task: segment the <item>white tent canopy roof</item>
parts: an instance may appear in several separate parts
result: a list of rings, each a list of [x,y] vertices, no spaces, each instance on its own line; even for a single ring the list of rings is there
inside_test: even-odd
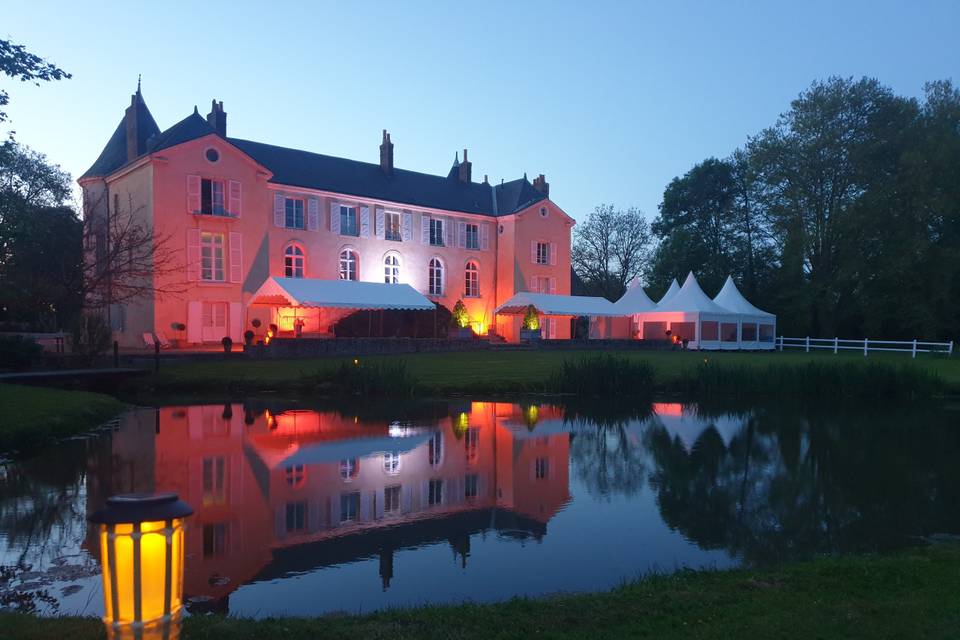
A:
[[[654,310],[656,305],[647,295],[640,283],[639,278],[635,278],[631,283],[628,289],[618,301],[613,304],[615,310],[622,315],[631,315],[650,311]]]
[[[526,309],[531,305],[540,313],[544,315],[569,316],[592,316],[611,317],[623,315],[619,313],[612,303],[602,297],[572,296],[525,292],[519,292],[497,308],[494,314],[517,315],[525,313]]]
[[[289,306],[321,308],[366,309],[436,310],[435,304],[407,284],[394,284],[363,282],[346,280],[325,280],[319,279],[270,277],[264,283],[252,296],[249,305]]]
[[[729,311],[745,315],[771,318],[775,318],[774,314],[761,310],[750,303],[741,293],[736,286],[732,278],[729,275],[725,283],[713,301]]]
[[[655,311],[660,312],[705,313],[720,315],[730,315],[731,312],[713,301],[701,289],[692,272],[690,272],[683,285],[677,293],[671,296],[667,294],[661,302],[656,306]]]
[[[674,278],[669,287],[667,291],[660,300],[657,304],[662,304],[678,293],[680,291],[680,287],[676,279]]]

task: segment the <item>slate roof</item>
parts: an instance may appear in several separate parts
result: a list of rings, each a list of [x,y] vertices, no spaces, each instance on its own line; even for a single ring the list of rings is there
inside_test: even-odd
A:
[[[546,198],[525,177],[495,186],[483,183],[461,183],[458,178],[458,164],[456,160],[447,177],[394,168],[392,175],[386,175],[379,165],[246,140],[227,137],[227,141],[273,173],[272,183],[327,191],[360,197],[366,197],[431,208],[491,216],[510,214]],[[152,153],[214,133],[215,129],[196,111],[161,133],[138,91],[136,95],[140,121],[147,124],[138,132],[146,152]],[[120,124],[96,162],[81,178],[108,175],[126,164],[126,136],[124,120]]]
[[[94,164],[80,177],[81,180],[90,177],[105,176],[120,168],[127,163],[127,140],[124,116]],[[138,149],[147,149],[150,137],[160,135],[160,130],[144,101],[139,89],[134,96],[138,114],[138,120],[142,125],[138,131]]]

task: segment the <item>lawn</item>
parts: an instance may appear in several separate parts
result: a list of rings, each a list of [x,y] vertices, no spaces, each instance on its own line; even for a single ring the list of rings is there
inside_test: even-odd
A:
[[[535,350],[531,351],[493,351],[413,354],[363,357],[363,362],[379,362],[404,361],[409,373],[431,391],[439,393],[520,390],[553,374],[564,360],[612,353],[610,352]],[[725,365],[765,367],[772,364],[837,363],[883,362],[906,367],[916,367],[934,372],[952,389],[960,389],[960,358],[922,357],[912,360],[903,354],[873,354],[866,359],[859,355],[791,352],[781,353],[638,351],[621,351],[613,354],[627,359],[648,361],[654,368],[658,384],[667,388],[680,377],[683,371],[708,361]],[[346,359],[327,358],[294,360],[232,360],[220,362],[198,362],[168,365],[147,383],[159,388],[204,388],[221,390],[231,386],[251,390],[297,385],[307,374],[338,366]]]
[[[16,385],[0,384],[0,405],[3,409],[0,419],[0,452],[16,449],[22,451],[38,446],[55,438],[64,437],[87,431],[114,417],[123,409],[124,404],[114,398],[103,394]]]
[[[516,599],[501,604],[444,606],[383,612],[360,616],[338,615],[311,619],[295,618],[257,621],[217,616],[189,617],[184,624],[184,639],[251,638],[389,638],[393,640],[408,638],[619,638],[623,637],[691,639],[760,638],[956,638],[960,623],[960,545],[940,545],[906,550],[891,556],[824,558],[774,569],[713,572],[688,572],[648,578],[606,593],[558,596],[539,600]],[[12,638],[38,640],[103,638],[102,624],[91,618],[40,619],[23,614],[0,614],[0,628]]]

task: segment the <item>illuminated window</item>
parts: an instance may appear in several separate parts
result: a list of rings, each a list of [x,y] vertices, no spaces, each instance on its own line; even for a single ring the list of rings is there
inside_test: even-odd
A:
[[[434,466],[438,465],[442,462],[443,454],[443,432],[437,431],[430,439],[428,443],[428,456],[429,464]]]
[[[286,504],[286,514],[285,523],[287,532],[293,532],[305,530],[306,525],[306,502],[302,501],[301,502],[289,503]]]
[[[444,233],[443,220],[441,219],[431,218],[429,222],[429,241],[431,246],[444,246]]]
[[[288,486],[295,488],[299,488],[303,486],[306,474],[304,465],[300,464],[288,466],[285,469],[286,482]]]
[[[429,481],[428,492],[428,505],[431,506],[442,504],[443,494],[443,479],[433,479]]]
[[[298,245],[290,245],[285,249],[284,258],[284,276],[290,278],[303,278],[305,270],[305,259],[303,250]]]
[[[389,486],[384,489],[384,511],[388,513],[400,511],[400,499],[401,485],[392,485],[394,486]]]
[[[357,477],[359,473],[359,460],[355,458],[350,459],[342,459],[339,466],[341,478],[345,481],[349,481]]]
[[[285,198],[285,227],[291,229],[304,229],[304,203],[303,199],[295,198]]]
[[[359,229],[357,217],[357,211],[356,207],[352,207],[340,205],[340,235],[359,236]]]
[[[388,240],[399,241],[402,239],[401,230],[401,214],[397,212],[386,212],[384,217],[385,223],[385,238]]]
[[[359,491],[350,493],[341,494],[340,505],[340,522],[346,522],[359,520],[361,499]]]
[[[339,278],[345,280],[358,280],[358,256],[356,252],[350,249],[344,249],[339,256]]]
[[[479,297],[479,268],[476,262],[470,260],[465,267],[465,282],[464,295],[467,297]]]
[[[201,235],[201,278],[204,281],[217,282],[224,282],[224,239],[223,234],[203,232]]]
[[[464,491],[466,499],[472,499],[478,496],[478,474],[470,474],[465,476],[464,481]]]
[[[398,473],[400,469],[401,457],[399,452],[386,452],[383,457],[383,464],[385,472],[390,475],[394,475]]]
[[[438,296],[443,294],[444,284],[444,270],[441,262],[437,257],[430,260],[428,268],[428,291],[429,295],[434,295]]]
[[[399,283],[400,261],[396,255],[387,255],[384,259],[384,282],[388,284],[395,284]]]
[[[548,477],[549,469],[549,462],[547,458],[537,458],[535,462],[535,479],[545,479]]]
[[[550,244],[546,242],[537,242],[536,247],[536,263],[540,265],[548,265],[550,262]]]

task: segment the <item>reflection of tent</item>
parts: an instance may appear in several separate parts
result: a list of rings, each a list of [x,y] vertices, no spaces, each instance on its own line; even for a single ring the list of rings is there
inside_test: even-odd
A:
[[[635,314],[639,332],[643,339],[652,340],[663,340],[669,336],[688,342],[691,349],[721,349],[721,341],[730,342],[735,349],[738,342],[737,322],[739,316],[722,307],[709,298],[702,290],[692,272],[687,277],[682,287],[672,294],[673,286],[656,306],[649,311]]]
[[[310,464],[331,463],[346,459],[362,458],[367,456],[389,452],[406,453],[425,443],[433,434],[433,430],[424,429],[410,429],[398,437],[382,434],[371,437],[358,437],[351,439],[340,439],[311,442],[306,438],[301,439],[295,444],[289,446],[277,456],[262,455],[270,468],[275,468],[297,464]]]
[[[745,423],[745,417],[732,414],[725,414],[707,419],[699,417],[695,411],[691,411],[676,402],[664,405],[655,405],[656,415],[652,419],[654,423],[659,422],[671,436],[680,440],[688,452],[705,431],[711,428],[715,428],[725,445],[729,447],[733,438],[743,427]]]
[[[728,276],[727,280],[713,301],[730,312],[737,313],[740,317],[741,331],[741,348],[752,349],[773,349],[774,343],[776,316],[760,309],[751,304],[740,292],[733,281],[732,277]]]

